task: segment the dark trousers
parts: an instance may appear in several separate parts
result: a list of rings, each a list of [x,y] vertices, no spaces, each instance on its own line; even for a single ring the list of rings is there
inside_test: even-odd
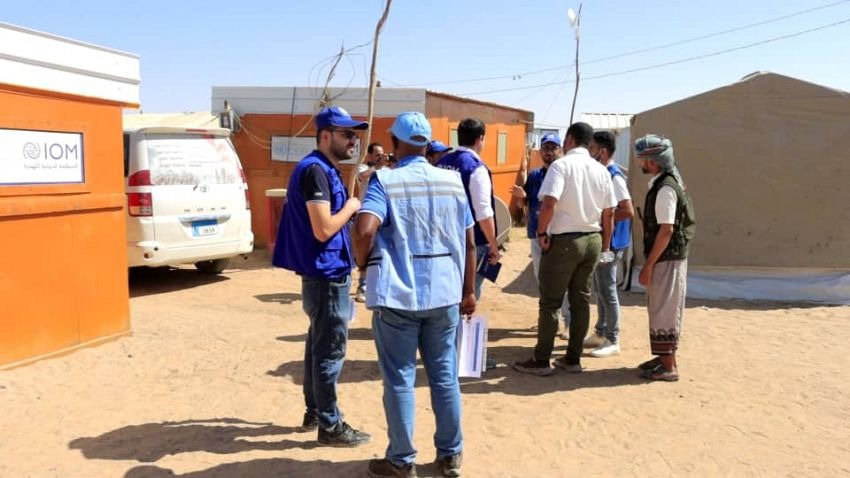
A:
[[[540,264],[539,279],[540,296],[539,303],[538,338],[533,357],[539,360],[549,360],[553,351],[559,313],[566,292],[569,300],[571,320],[569,328],[569,341],[566,358],[568,364],[576,364],[580,362],[584,339],[587,333],[589,326],[591,287],[591,278],[599,259],[601,248],[601,235],[597,233],[569,233],[552,236],[549,250],[543,253]]]
[[[310,321],[305,347],[303,391],[307,410],[317,415],[323,428],[329,429],[342,418],[337,405],[336,384],[343,365],[346,350],[351,303],[349,293],[351,282],[350,275],[337,281],[302,276],[302,293],[303,309]]]

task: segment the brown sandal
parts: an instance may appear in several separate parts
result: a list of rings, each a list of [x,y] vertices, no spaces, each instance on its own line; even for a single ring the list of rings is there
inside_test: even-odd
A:
[[[643,377],[653,381],[675,382],[679,380],[679,374],[677,370],[669,370],[662,364],[660,364],[653,369],[644,371],[642,375]]]
[[[645,371],[651,370],[655,368],[662,363],[660,357],[654,357],[653,359],[649,360],[638,365],[638,369]]]

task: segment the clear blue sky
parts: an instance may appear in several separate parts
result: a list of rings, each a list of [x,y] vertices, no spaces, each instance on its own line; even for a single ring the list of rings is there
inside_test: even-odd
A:
[[[141,99],[144,112],[208,111],[212,86],[317,86],[323,84],[330,58],[344,45],[348,48],[370,41],[384,1],[258,1],[180,0],[130,3],[116,0],[50,0],[35,2],[5,2],[0,19],[6,22],[137,54],[141,60]],[[755,70],[771,71],[850,91],[850,23],[725,54],[659,68],[596,79],[591,77],[651,66],[752,44],[850,19],[850,1],[770,23],[671,47],[633,54],[606,61],[593,60],[691,39],[831,4],[837,0],[723,0],[711,1],[635,0],[585,0],[581,20],[581,65],[582,75],[575,116],[583,112],[639,112],[736,81]],[[409,85],[491,101],[535,111],[537,123],[564,127],[568,122],[574,83],[534,86],[573,79],[574,35],[565,15],[568,7],[578,8],[579,1],[436,0],[432,1],[395,0],[379,44],[378,73],[384,86]],[[332,86],[367,87],[371,45],[351,52],[339,67]],[[451,81],[508,76],[490,81]]]

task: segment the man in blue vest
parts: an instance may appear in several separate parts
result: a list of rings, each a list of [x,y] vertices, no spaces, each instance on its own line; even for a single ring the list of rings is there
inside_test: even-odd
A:
[[[437,163],[437,167],[456,171],[460,173],[475,223],[475,240],[478,264],[485,256],[491,264],[497,263],[501,257],[496,238],[495,205],[491,172],[479,155],[484,146],[485,134],[485,125],[481,120],[474,118],[466,118],[459,122],[457,133],[459,147],[454,151],[447,154]],[[484,277],[477,273],[475,283],[475,291],[476,299],[480,299]]]
[[[475,311],[474,278],[476,269],[473,221],[461,179],[457,173],[434,168],[424,157],[432,128],[423,114],[407,111],[396,118],[390,131],[395,155],[400,159],[394,169],[377,171],[372,178],[354,227],[355,256],[358,266],[368,266],[367,307],[373,311],[373,330],[384,387],[383,399],[389,440],[385,458],[371,460],[368,471],[370,477],[415,477],[416,450],[413,445],[415,414],[414,391],[417,348],[428,376],[432,409],[436,419],[436,464],[443,476],[459,476],[462,450],[461,409],[456,342],[456,332],[461,313],[470,315]]]
[[[447,146],[443,143],[437,140],[432,140],[429,144],[426,151],[426,157],[431,164],[436,165],[442,158],[444,156],[453,150],[453,148]]]
[[[487,259],[490,264],[496,264],[501,257],[496,237],[495,206],[492,177],[490,170],[479,156],[484,146],[486,127],[481,120],[474,118],[467,118],[460,121],[457,130],[458,148],[442,157],[435,166],[459,172],[465,189],[475,223],[476,265]],[[476,272],[475,281],[475,298],[480,301],[484,276]],[[496,367],[496,361],[489,354],[485,359],[485,366],[488,371]]]
[[[279,229],[272,264],[295,272],[301,276],[303,309],[310,319],[305,348],[303,389],[306,405],[302,427],[306,429],[318,429],[319,445],[350,447],[369,442],[371,436],[353,428],[344,421],[337,405],[336,384],[344,361],[351,310],[350,292],[352,260],[348,222],[360,207],[358,198],[349,198],[339,170],[339,162],[353,157],[357,138],[356,130],[368,129],[368,123],[356,121],[342,108],[326,107],[317,114],[315,119],[318,148],[301,160],[292,172],[287,191],[287,199]]]
[[[609,131],[595,131],[590,146],[590,154],[606,168],[611,175],[617,205],[614,211],[614,230],[611,240],[610,252],[614,254],[614,260],[599,263],[594,273],[593,282],[597,297],[597,306],[598,316],[594,333],[585,338],[584,347],[591,348],[590,356],[601,358],[619,354],[619,324],[620,310],[617,286],[618,268],[624,253],[630,242],[631,228],[631,221],[634,214],[631,197],[627,188],[626,176],[612,158],[616,147],[616,137]]]

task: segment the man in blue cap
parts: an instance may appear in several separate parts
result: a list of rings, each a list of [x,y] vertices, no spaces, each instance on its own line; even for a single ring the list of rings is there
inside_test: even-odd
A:
[[[310,319],[305,348],[303,389],[306,405],[302,426],[306,429],[318,429],[319,445],[350,447],[370,442],[370,435],[359,431],[344,422],[337,404],[336,386],[345,356],[351,307],[349,293],[351,282],[352,259],[348,222],[361,206],[358,198],[349,198],[339,170],[339,162],[353,157],[358,130],[368,129],[368,123],[354,120],[343,108],[326,107],[315,116],[318,148],[301,160],[292,172],[287,191],[287,198],[275,245],[273,264],[301,275],[303,309]]]
[[[384,459],[370,460],[368,472],[370,477],[415,477],[416,450],[413,445],[415,414],[414,393],[417,348],[428,376],[432,409],[436,419],[435,445],[437,467],[444,476],[459,476],[462,450],[461,403],[458,375],[456,332],[461,314],[472,314],[475,309],[474,278],[476,273],[474,223],[460,175],[430,165],[424,156],[431,134],[430,124],[420,112],[405,112],[397,117],[390,130],[394,151],[399,160],[395,168],[376,171],[372,177],[354,227],[355,256],[358,266],[368,266],[367,307],[373,311],[373,330],[384,387],[383,399],[388,428],[389,442]]]
[[[548,168],[553,162],[561,156],[561,141],[557,133],[545,134],[541,139],[540,154],[544,166],[535,169],[528,173],[524,186],[512,185],[511,192],[513,197],[524,200],[528,207],[527,236],[530,240],[532,262],[535,280],[538,280],[540,262],[542,254],[541,248],[537,240],[537,231],[539,211],[541,202],[538,195]],[[564,326],[561,338],[566,339],[570,321],[568,298],[565,296],[561,310]]]
[[[428,145],[426,152],[426,157],[431,165],[436,165],[443,157],[454,149],[437,140],[432,140]]]

